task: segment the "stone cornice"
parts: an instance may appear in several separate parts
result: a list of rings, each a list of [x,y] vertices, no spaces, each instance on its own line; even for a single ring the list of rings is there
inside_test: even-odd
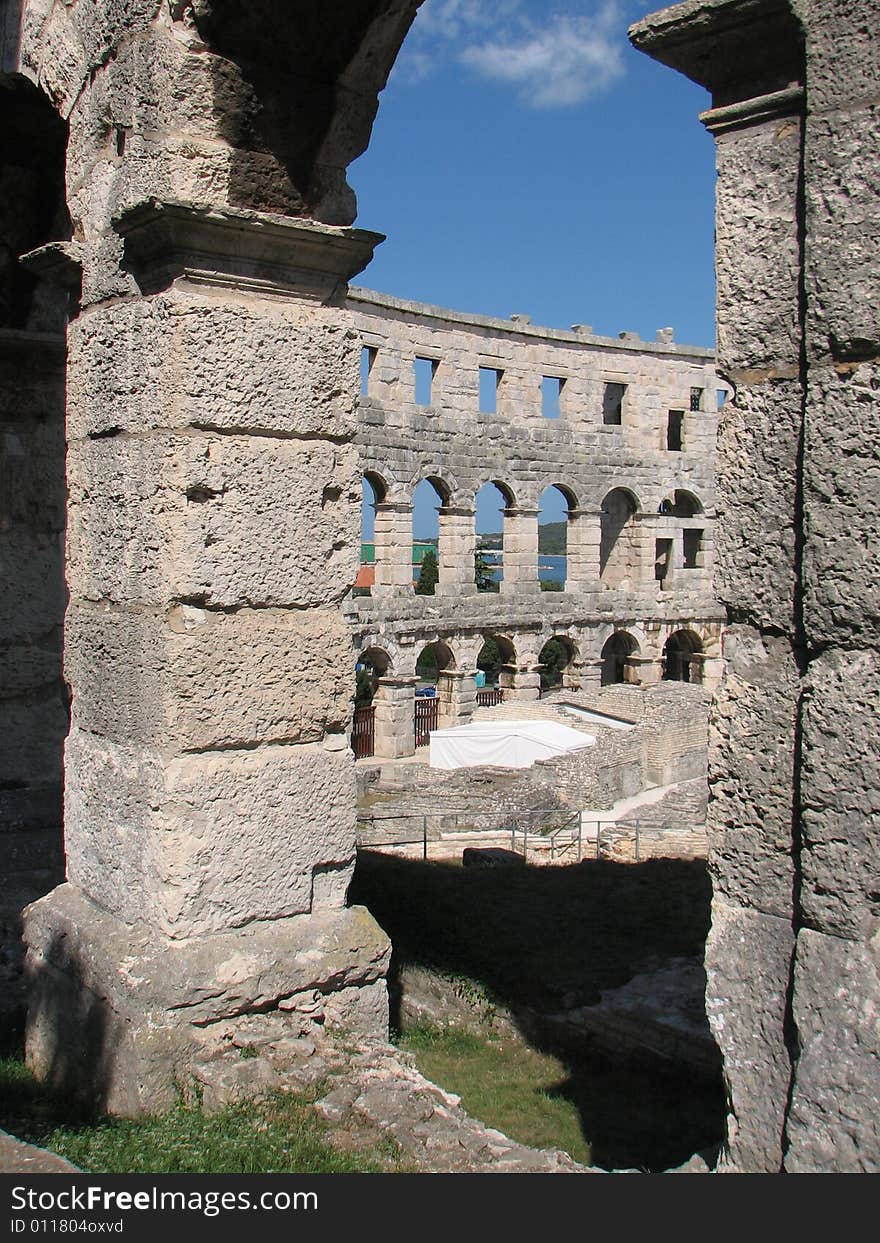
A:
[[[699,346],[680,344],[665,339],[652,342],[641,340],[633,334],[625,333],[616,338],[601,336],[586,330],[565,330],[532,325],[520,317],[506,319],[467,313],[409,300],[361,287],[353,287],[348,290],[347,304],[351,310],[381,316],[388,312],[398,312],[403,318],[432,321],[448,328],[452,325],[488,329],[501,334],[527,338],[532,341],[541,340],[619,351],[630,354],[655,354],[691,360],[700,364],[715,362],[714,350]],[[369,329],[362,324],[367,345],[371,343]]]
[[[308,220],[227,208],[222,209],[150,198],[119,214],[112,224],[125,243],[124,267],[131,272],[143,293],[154,293],[181,277],[191,282],[279,296],[300,296],[331,304],[343,297],[348,281],[367,266],[382,235],[357,229],[324,225]]]
[[[787,116],[799,115],[803,112],[805,104],[805,92],[802,86],[794,86],[727,106],[712,109],[700,114],[700,120],[710,132],[716,135],[750,125],[763,123]]]
[[[802,31],[787,0],[687,0],[650,15],[630,28],[628,37],[635,47],[711,91],[715,109],[781,91],[802,81],[804,53]]]

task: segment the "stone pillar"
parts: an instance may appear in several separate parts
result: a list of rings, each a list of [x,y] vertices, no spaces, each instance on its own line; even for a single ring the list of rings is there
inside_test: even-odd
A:
[[[635,561],[631,578],[632,589],[640,593],[654,596],[659,586],[655,576],[655,550],[658,526],[658,515],[641,512],[634,519],[636,526],[633,543],[635,554]],[[681,565],[682,553],[679,538],[673,545],[673,581],[675,581],[676,571]]]
[[[540,698],[540,667],[530,663],[510,663],[502,666],[499,675],[499,687],[504,691],[504,702],[531,701]]]
[[[702,118],[717,139],[717,246],[719,370],[736,391],[722,411],[719,447],[718,593],[730,615],[723,641],[724,671],[711,722],[710,864],[715,887],[707,960],[709,1017],[724,1056],[731,1106],[724,1169],[851,1172],[880,1169],[877,907],[877,817],[880,806],[875,719],[879,690],[876,461],[880,447],[880,219],[877,212],[876,95],[879,1],[801,0],[760,5],[732,0],[711,7],[687,4],[655,14],[631,32],[638,45],[712,89],[716,106]]]
[[[565,591],[574,594],[599,590],[601,533],[601,514],[599,510],[571,509],[567,529],[567,569]]]
[[[0,1026],[12,1011],[19,1026],[24,1004],[20,911],[63,877],[62,819],[63,745],[68,726],[67,701],[62,676],[62,630],[65,596],[63,568],[65,511],[64,456],[64,335],[0,328],[0,577],[0,790],[0,961],[3,965],[0,992]]]
[[[326,1019],[382,1033],[388,941],[364,911],[344,909],[355,857],[353,760],[345,740],[351,682],[339,676],[335,653],[350,649],[341,607],[357,562],[357,461],[352,442],[357,375],[356,338],[336,304],[346,279],[365,264],[376,238],[358,231],[228,209],[206,210],[152,200],[117,215],[112,238],[125,267],[108,271],[87,257],[84,285],[92,294],[68,332],[68,567],[70,598],[65,635],[66,673],[74,687],[73,721],[65,752],[67,883],[27,910],[26,933],[31,991],[26,1054],[35,1072],[124,1114],[169,1103],[215,1021],[273,1012],[280,1032],[298,1030],[297,998],[311,1005],[317,987]],[[127,282],[125,298],[113,298],[111,280]]]
[[[439,672],[437,685],[438,709],[438,724],[440,728],[448,728],[469,723],[472,717],[476,703],[476,686],[474,673],[451,670]]]
[[[439,511],[438,565],[439,569],[438,581],[435,594],[445,595],[475,592],[475,560],[476,540],[473,509],[468,507],[457,507],[445,505]]]
[[[532,594],[540,591],[538,576],[538,509],[510,508],[504,510],[503,551],[503,577],[500,587],[501,594]]]
[[[412,504],[403,502],[381,502],[375,506],[374,544],[375,548],[375,577],[372,592],[374,596],[413,594],[412,538]]]
[[[379,758],[396,759],[414,754],[414,710],[416,679],[406,678],[383,677],[378,679],[373,705],[375,709],[375,756]]]

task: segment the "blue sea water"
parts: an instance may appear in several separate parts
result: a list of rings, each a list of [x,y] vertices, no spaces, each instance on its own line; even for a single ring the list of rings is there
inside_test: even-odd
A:
[[[547,581],[551,580],[564,581],[566,576],[567,557],[563,555],[548,555],[540,554],[539,558],[538,573],[539,581]],[[486,562],[490,567],[496,566],[500,559],[500,555],[496,552],[486,552]],[[492,570],[493,581],[501,581],[500,567]]]

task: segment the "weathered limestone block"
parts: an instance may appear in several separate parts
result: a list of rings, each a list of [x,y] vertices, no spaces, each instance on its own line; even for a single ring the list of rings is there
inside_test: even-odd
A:
[[[805,469],[806,536],[804,554],[805,622],[808,636],[813,643],[847,642],[875,648],[880,624],[880,567],[875,549],[880,538],[880,365],[864,363],[836,371],[819,367],[811,369]]]
[[[215,435],[191,436],[156,433],[143,436],[126,435],[74,443],[69,453],[69,573],[83,598],[158,605],[177,600],[223,608],[244,605],[266,607],[321,605],[342,599],[355,577],[358,485],[354,449],[327,441]]]
[[[877,706],[880,701],[880,655],[875,651],[860,652],[830,649],[811,662],[805,704],[802,789],[803,801],[801,872],[801,900],[806,924],[831,935],[861,939],[869,936],[880,915],[880,776],[870,758],[877,745]]]
[[[414,748],[414,700],[415,680],[387,677],[379,679],[374,699],[375,755],[382,758],[396,758],[413,754]]]
[[[712,923],[706,947],[707,996],[706,1005],[709,1024],[723,1056],[729,1108],[726,1149],[718,1166],[724,1172],[776,1173],[781,1169],[783,1154],[783,1130],[791,1070],[785,1035],[786,1001],[794,939],[790,921],[742,907],[716,892],[712,905]]]
[[[76,687],[77,721],[81,729],[121,743],[141,742],[195,752],[270,743],[319,742],[325,733],[344,733],[350,716],[351,680],[338,674],[350,659],[350,637],[342,616],[334,609],[286,610],[237,610],[233,615],[180,604],[161,614],[74,604],[68,609],[66,675]]]
[[[795,764],[795,730],[800,698],[799,674],[789,642],[783,638],[764,635],[745,626],[730,626],[724,635],[725,677],[715,696],[710,718],[709,777],[711,796],[709,811],[710,866],[717,895],[784,919],[791,919],[794,870],[792,855],[792,786]]]
[[[5,643],[12,644],[39,641],[60,623],[64,606],[64,583],[62,565],[63,535],[19,528],[0,531],[0,564],[7,582],[16,584],[16,591],[0,591],[0,633]]]
[[[41,1080],[68,1087],[110,1111],[130,1115],[171,1105],[213,1027],[230,1027],[256,1013],[289,1021],[291,1037],[299,1035],[304,1019],[320,1011],[329,1023],[353,1024],[360,1034],[382,1038],[387,1032],[387,1000],[384,983],[390,955],[389,940],[364,908],[272,920],[213,936],[171,941],[151,929],[126,925],[89,902],[75,886],[67,884],[26,911],[27,963],[33,1001],[29,1012],[27,1046],[29,1064]],[[367,995],[359,1005],[352,998],[362,987]]]
[[[876,253],[880,242],[880,208],[877,201],[876,170],[880,155],[880,105],[866,103],[858,112],[851,104],[842,113],[811,118],[806,159],[806,193],[810,224],[807,264],[811,292],[809,327],[817,352],[827,350],[843,358],[876,357],[880,345],[880,309],[877,305]],[[849,78],[848,70],[835,62],[834,79]],[[854,83],[847,79],[847,89],[852,99]],[[875,95],[875,86],[866,91],[866,96]]]
[[[719,474],[716,531],[716,590],[720,599],[732,609],[746,614],[757,624],[791,632],[796,588],[795,546],[796,532],[795,504],[798,466],[798,446],[802,413],[802,394],[797,381],[777,380],[763,385],[739,387],[734,401],[725,402],[720,421],[718,441]]]
[[[800,121],[797,117],[781,117],[763,125],[754,125],[718,135],[716,209],[717,332],[719,367],[723,375],[746,370],[796,376],[800,339],[798,295],[799,249],[797,227],[797,206]]]
[[[65,498],[63,467],[65,445],[62,408],[63,394],[58,392],[55,410],[25,418],[20,410],[0,422],[0,522],[5,528],[14,523],[25,524],[30,530],[63,531],[65,522]],[[11,377],[6,393],[12,407]]]
[[[876,918],[868,941],[852,941],[805,928],[800,932],[797,945],[793,1007],[799,1045],[796,1080],[787,1125],[788,1150],[785,1159],[786,1172],[880,1172],[880,989],[880,939]]]
[[[37,633],[30,636],[16,636],[0,646],[0,702],[8,698],[17,698],[26,693],[53,686],[60,695],[60,681],[62,646],[61,628],[59,623],[45,633]]]
[[[337,309],[307,303],[227,296],[221,292],[187,293],[177,289],[165,295],[91,308],[70,325],[70,347],[79,361],[72,373],[68,397],[68,433],[71,438],[107,434],[113,429],[137,433],[156,428],[201,427],[227,432],[296,436],[344,437],[353,432],[359,341]]]
[[[77,773],[77,783],[67,789],[65,815],[69,879],[106,910],[127,922],[143,921],[172,937],[187,937],[244,925],[250,921],[343,907],[354,864],[354,765],[343,734],[323,745],[267,747],[252,751],[226,751],[167,759],[158,752],[99,740],[73,727],[67,746],[67,766]]]
[[[61,780],[60,753],[68,725],[68,717],[58,681],[54,680],[45,686],[32,690],[26,695],[0,698],[0,734],[4,740],[0,752],[0,788],[14,789],[23,782],[49,782],[60,790]]]

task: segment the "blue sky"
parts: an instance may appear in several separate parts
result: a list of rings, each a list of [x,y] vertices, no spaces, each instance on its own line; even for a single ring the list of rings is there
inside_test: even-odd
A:
[[[713,143],[696,116],[710,104],[707,92],[629,47],[626,26],[663,2],[626,0],[427,0],[406,41],[381,101],[369,149],[348,171],[359,202],[358,225],[389,235],[358,283],[399,296],[488,315],[530,314],[534,323],[561,328],[580,322],[609,337],[627,329],[653,341],[657,328],[672,326],[680,343],[714,346],[713,203],[715,174]]]

